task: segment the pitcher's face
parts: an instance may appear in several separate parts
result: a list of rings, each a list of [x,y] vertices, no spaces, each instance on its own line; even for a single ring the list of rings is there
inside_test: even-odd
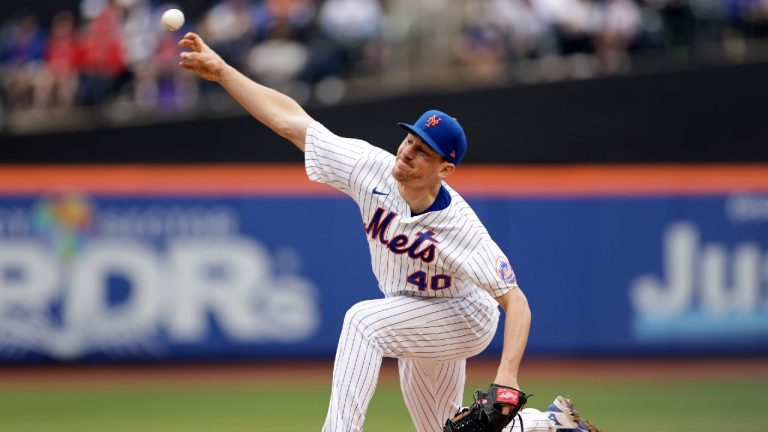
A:
[[[416,135],[409,133],[400,145],[397,152],[395,165],[391,173],[399,183],[407,184],[422,183],[428,183],[442,180],[440,174],[444,164],[450,164],[421,139]]]

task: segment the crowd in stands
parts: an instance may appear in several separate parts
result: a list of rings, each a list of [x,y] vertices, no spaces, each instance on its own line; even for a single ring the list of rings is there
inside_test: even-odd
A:
[[[768,0],[219,0],[206,2],[198,13],[188,13],[185,26],[179,33],[162,30],[159,14],[176,5],[147,0],[83,0],[77,10],[63,10],[44,21],[33,12],[19,12],[0,21],[0,101],[4,110],[91,106],[120,100],[154,112],[173,112],[195,104],[201,94],[215,90],[177,67],[179,49],[176,44],[184,31],[197,31],[230,63],[262,83],[292,92],[298,99],[334,103],[343,98],[351,79],[368,76],[411,78],[435,76],[453,69],[461,72],[452,79],[499,84],[563,77],[608,75],[632,72],[633,58],[652,58],[661,63],[692,56],[699,47],[721,47],[737,58],[743,40],[758,40],[768,35]],[[568,60],[569,69],[546,67]]]

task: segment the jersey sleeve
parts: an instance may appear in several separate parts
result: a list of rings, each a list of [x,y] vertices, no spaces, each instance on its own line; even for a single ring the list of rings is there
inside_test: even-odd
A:
[[[351,175],[355,167],[374,147],[365,141],[337,136],[318,122],[313,122],[308,127],[305,140],[305,167],[308,177],[312,181],[327,184],[343,192],[348,195],[353,196],[353,190],[350,180]]]
[[[480,244],[474,251],[470,258],[465,261],[465,271],[474,284],[480,287],[489,293],[494,297],[498,297],[513,289],[518,287],[516,276],[507,258],[495,242],[488,238]]]

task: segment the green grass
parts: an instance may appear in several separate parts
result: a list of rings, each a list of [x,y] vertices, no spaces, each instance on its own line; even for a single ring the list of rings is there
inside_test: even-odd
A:
[[[711,431],[729,431],[752,432],[765,431],[768,417],[765,405],[768,401],[768,381],[736,380],[703,380],[677,382],[669,379],[639,382],[635,381],[590,382],[574,381],[556,383],[542,383],[535,387],[536,395],[529,401],[529,405],[540,409],[558,394],[565,394],[572,398],[583,415],[606,431],[629,432],[652,431],[656,432]]]
[[[3,388],[0,382],[0,432],[129,432],[236,432],[245,431],[292,432],[319,431],[327,408],[328,393],[327,384],[287,384],[282,387],[226,384],[204,387],[145,384],[130,387],[77,389],[63,387]],[[535,394],[528,405],[542,410],[558,393],[571,396],[585,416],[606,430],[618,432],[725,431],[756,432],[765,430],[768,423],[768,382],[764,380],[708,380],[703,378],[676,382],[665,379],[638,381],[594,381],[586,380],[529,382],[526,387]],[[414,430],[407,413],[397,383],[385,382],[380,385],[373,399],[366,422],[366,432],[405,432]],[[469,383],[465,400],[470,400],[471,389],[482,385]]]

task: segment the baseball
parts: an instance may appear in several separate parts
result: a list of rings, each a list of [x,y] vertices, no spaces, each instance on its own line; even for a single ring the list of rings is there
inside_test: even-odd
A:
[[[161,18],[162,22],[164,28],[170,31],[176,31],[180,29],[183,25],[185,20],[184,15],[179,9],[169,9],[163,13]]]

